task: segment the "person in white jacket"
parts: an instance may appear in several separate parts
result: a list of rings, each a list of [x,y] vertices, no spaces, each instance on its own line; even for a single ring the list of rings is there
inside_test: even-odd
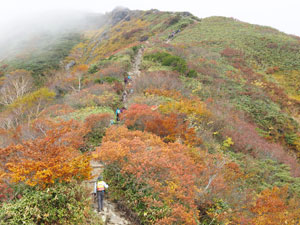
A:
[[[95,183],[94,188],[94,192],[97,196],[98,210],[98,212],[103,211],[103,203],[105,190],[109,187],[108,186],[104,180],[103,182],[103,177],[101,176],[100,175]]]

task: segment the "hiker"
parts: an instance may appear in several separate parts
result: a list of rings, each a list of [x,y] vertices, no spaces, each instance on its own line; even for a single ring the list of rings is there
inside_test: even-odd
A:
[[[127,108],[123,106],[120,111],[121,111],[122,114],[126,109]]]
[[[117,108],[116,113],[116,120],[119,121],[120,121],[120,118],[119,117],[121,112],[119,108]]]
[[[103,211],[103,203],[105,190],[109,187],[108,186],[103,180],[103,177],[101,176],[100,175],[95,183],[94,188],[94,194],[98,195],[97,196],[98,212]]]
[[[132,83],[129,83],[127,89],[129,90],[133,87]]]
[[[111,126],[115,123],[113,119],[112,120],[111,118],[110,123]]]
[[[127,85],[128,81],[128,77],[124,77],[124,81],[125,87]]]
[[[125,102],[126,100],[127,95],[127,91],[125,89],[122,95],[122,101]]]

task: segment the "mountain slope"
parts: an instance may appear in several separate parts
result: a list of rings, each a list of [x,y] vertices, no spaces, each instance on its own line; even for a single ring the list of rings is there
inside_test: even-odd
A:
[[[60,57],[45,48],[44,52],[50,56],[44,60],[45,66],[36,71],[28,67],[16,67],[13,61],[7,61],[8,66],[1,66],[3,75],[1,91],[12,100],[1,106],[0,135],[1,144],[0,171],[1,185],[13,185],[12,197],[21,188],[21,195],[32,187],[45,192],[45,187],[60,188],[59,183],[82,182],[90,179],[90,160],[95,160],[104,165],[103,174],[109,185],[109,198],[136,224],[298,224],[300,212],[299,200],[300,196],[300,130],[299,125],[300,43],[298,37],[287,35],[274,29],[245,23],[231,18],[215,17],[200,19],[186,12],[178,13],[156,11],[132,11],[125,8],[119,8],[103,16],[103,21],[96,26],[77,33],[80,38],[62,45],[66,49]],[[84,224],[98,219],[88,204],[87,192],[81,191],[75,200],[63,202],[61,208],[66,208],[64,204],[74,204],[77,213],[59,219]],[[4,215],[15,213],[13,205],[21,203],[15,196],[2,201],[6,211],[0,211],[0,218],[7,222],[13,219]],[[18,68],[30,70],[34,76],[43,76],[44,89],[35,85],[26,71],[13,71]],[[11,81],[29,81],[21,95],[16,95]],[[115,120],[114,110],[124,107],[120,121]],[[130,81],[123,81],[127,74],[131,76]],[[47,216],[41,214],[42,221],[48,221]],[[31,54],[23,62],[31,62]],[[55,160],[64,166],[55,165]],[[42,155],[38,149],[45,151]]]

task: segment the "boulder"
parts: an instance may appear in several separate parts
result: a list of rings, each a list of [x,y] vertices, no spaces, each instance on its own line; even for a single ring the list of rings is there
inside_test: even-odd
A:
[[[123,8],[119,7],[112,11],[112,24],[114,25],[116,24],[125,18],[129,15],[129,9],[127,8]],[[129,18],[130,20],[130,17]]]

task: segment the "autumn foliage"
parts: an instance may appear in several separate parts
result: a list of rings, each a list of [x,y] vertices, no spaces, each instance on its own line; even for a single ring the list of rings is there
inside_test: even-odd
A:
[[[7,173],[12,182],[23,182],[31,186],[40,185],[38,186],[44,187],[52,184],[56,182],[70,181],[73,179],[78,179],[80,180],[89,178],[91,169],[89,165],[89,157],[80,153],[78,150],[83,144],[83,136],[87,133],[88,128],[80,123],[75,121],[57,122],[47,120],[44,122],[37,122],[33,125],[45,135],[33,140],[25,141],[19,144],[0,149],[1,154],[0,163],[1,161],[1,166]]]
[[[107,165],[119,165],[122,175],[133,175],[139,184],[147,184],[152,190],[153,196],[146,196],[141,200],[150,208],[158,208],[153,218],[145,215],[145,220],[152,224],[171,224],[175,223],[184,224],[196,224],[196,219],[198,212],[195,200],[200,196],[204,197],[207,190],[215,191],[220,190],[216,187],[225,181],[221,178],[224,168],[219,165],[224,165],[221,159],[216,156],[212,156],[199,149],[193,149],[179,143],[165,143],[157,136],[147,132],[137,131],[131,131],[124,127],[119,127],[113,126],[107,130],[106,135],[103,139],[101,147],[98,147],[93,155]],[[218,180],[218,183],[213,182]]]
[[[177,141],[182,142],[188,145],[197,145],[201,144],[201,139],[197,137],[196,132],[194,128],[190,128],[188,122],[185,120],[186,116],[182,114],[171,113],[167,115],[163,115],[156,110],[154,110],[158,108],[154,106],[141,105],[135,104],[123,113],[122,118],[127,126],[146,131],[151,132],[159,136],[166,142],[173,142]]]

